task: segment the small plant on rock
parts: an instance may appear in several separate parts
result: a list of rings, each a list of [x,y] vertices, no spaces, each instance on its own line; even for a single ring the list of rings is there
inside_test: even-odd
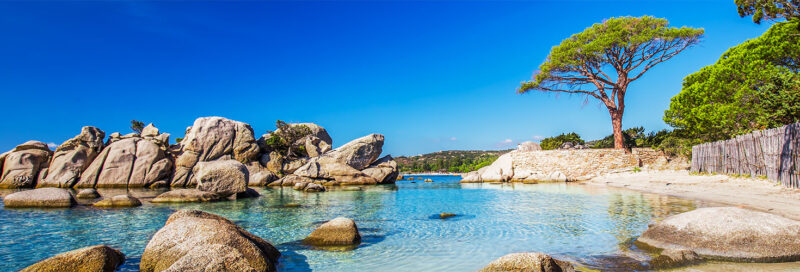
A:
[[[307,136],[313,134],[310,128],[304,125],[292,125],[280,120],[276,120],[276,131],[266,131],[269,135],[265,142],[270,147],[275,151],[286,157],[297,158],[307,156],[307,151],[306,153],[304,142],[300,140]]]

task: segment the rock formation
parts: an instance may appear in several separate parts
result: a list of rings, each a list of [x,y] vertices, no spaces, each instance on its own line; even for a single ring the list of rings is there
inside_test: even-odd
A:
[[[528,141],[521,143],[518,145],[516,150],[524,152],[536,151],[540,151],[542,150],[541,146],[537,143],[531,141]]]
[[[698,209],[669,217],[659,222],[651,225],[636,241],[652,247],[666,249],[684,249],[693,251],[701,256],[711,259],[752,262],[786,262],[800,260],[800,222],[776,215],[733,207],[715,207]]]
[[[0,154],[0,188],[8,189],[23,188],[33,188],[40,176],[44,176],[49,165],[50,160],[52,156],[52,152],[45,143],[34,141],[29,141],[17,146],[12,150],[6,153]]]
[[[363,173],[373,178],[380,184],[389,184],[394,183],[397,179],[399,174],[397,162],[389,155],[387,155],[377,160],[368,166],[366,169],[362,170]]]
[[[171,173],[172,163],[166,152],[166,146],[157,144],[153,141],[135,135],[130,137],[110,142],[92,162],[81,175],[80,181],[74,186],[78,188],[126,188],[147,187],[161,180],[168,179]]]
[[[31,190],[16,192],[8,195],[3,198],[4,204],[6,208],[38,207],[55,208],[66,208],[71,207],[76,204],[76,201],[67,189],[53,188],[40,188]]]
[[[497,259],[479,271],[484,272],[494,272],[517,271],[542,272],[574,272],[575,270],[571,264],[551,257],[551,256],[541,253],[528,252],[530,253],[515,253],[506,255]]]
[[[113,272],[125,261],[125,255],[119,251],[104,245],[96,245],[65,252],[41,261],[21,270],[21,272],[48,272],[52,271],[71,272]]]
[[[194,168],[197,163],[218,160],[228,160],[233,159],[245,164],[257,159],[261,149],[256,142],[252,129],[248,124],[219,117],[203,117],[196,120],[180,144],[180,153],[176,160],[176,168],[174,176],[170,184],[174,187],[191,187],[196,185]]]
[[[80,134],[66,141],[59,146],[57,148],[49,167],[47,177],[37,183],[37,187],[51,187],[70,188],[78,182],[82,173],[97,156],[105,146],[103,142],[105,135],[103,131],[97,128],[89,126],[85,126],[81,130]]]
[[[280,255],[279,251],[266,241],[250,233],[226,219],[220,216],[196,210],[181,210],[172,214],[161,229],[155,233],[147,245],[141,257],[140,272],[165,271],[276,271],[276,265]]]
[[[342,217],[338,217],[321,225],[311,233],[308,237],[304,239],[304,242],[310,245],[317,246],[351,246],[360,244],[361,238],[356,223],[351,219]]]

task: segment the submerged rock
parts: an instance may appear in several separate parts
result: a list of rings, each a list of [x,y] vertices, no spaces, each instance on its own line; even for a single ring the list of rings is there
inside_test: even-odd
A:
[[[636,241],[645,245],[665,249],[689,249],[702,256],[712,259],[753,262],[784,262],[800,260],[800,222],[776,215],[731,207],[715,207],[711,208],[703,208],[672,216],[650,226]]]
[[[153,203],[178,203],[201,202],[206,202],[217,201],[223,199],[222,197],[217,194],[210,192],[201,191],[197,189],[177,189],[162,193],[150,201]]]
[[[488,264],[488,265],[479,271],[484,272],[494,272],[517,271],[540,272],[574,272],[575,270],[571,264],[554,258],[548,255],[541,253],[529,252],[527,253],[514,253],[506,255],[495,260]]]
[[[10,194],[3,199],[5,207],[9,208],[32,207],[64,208],[71,207],[76,204],[76,201],[70,193],[70,192],[65,189],[55,188],[40,188],[37,189],[22,191]]]
[[[78,182],[82,173],[97,156],[100,153],[104,146],[103,140],[105,136],[104,132],[96,127],[84,126],[81,130],[80,134],[66,141],[58,146],[49,167],[47,177],[37,183],[37,187],[51,187],[70,188]]]
[[[100,197],[100,195],[95,188],[87,188],[85,189],[80,189],[76,195],[76,198],[81,199],[95,199]]]
[[[0,154],[0,188],[5,189],[28,188],[32,188],[40,178],[40,172],[44,172],[48,168],[52,152],[45,143],[37,141],[29,141],[17,146],[12,150],[6,153]]]
[[[53,271],[68,272],[111,272],[116,270],[125,260],[125,255],[119,251],[104,245],[97,245],[65,252],[41,261],[21,270],[21,272],[49,272]]]
[[[356,223],[351,219],[343,217],[338,217],[321,225],[310,234],[304,241],[306,243],[313,246],[352,246],[360,244],[361,238]]]
[[[440,219],[444,219],[456,216],[456,214],[443,212],[444,213],[440,213],[439,216]]]
[[[195,210],[181,210],[172,214],[167,220],[165,224],[152,238],[148,243],[141,257],[140,270],[144,272],[161,271],[276,271],[276,265],[280,254],[278,250],[265,240],[248,232],[227,219],[217,215]]]
[[[142,205],[141,201],[138,199],[129,195],[119,195],[101,200],[93,204],[93,206],[98,207],[108,208],[119,207],[137,207]]]
[[[649,269],[664,269],[695,264],[700,263],[703,259],[698,254],[690,250],[682,249],[664,249],[660,254],[660,255],[654,258],[650,262]]]

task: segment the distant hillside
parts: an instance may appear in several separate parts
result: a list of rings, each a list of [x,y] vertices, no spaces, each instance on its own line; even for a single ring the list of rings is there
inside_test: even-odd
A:
[[[501,155],[511,151],[512,150],[490,151],[483,151],[473,150],[465,151],[455,150],[453,151],[443,151],[407,157],[401,156],[395,158],[399,166],[399,170],[404,173],[431,172],[447,172],[464,173],[475,170],[488,165],[495,161]]]

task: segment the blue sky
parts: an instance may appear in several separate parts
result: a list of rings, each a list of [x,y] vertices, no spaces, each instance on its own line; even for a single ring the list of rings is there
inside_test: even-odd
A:
[[[251,124],[257,135],[274,128],[274,121],[315,122],[327,128],[336,146],[372,132],[386,135],[385,152],[400,156],[454,149],[509,149],[519,142],[575,131],[589,141],[612,133],[608,111],[593,99],[586,103],[584,97],[538,93],[521,95],[514,93],[520,82],[528,79],[559,41],[609,17],[650,15],[668,19],[673,26],[703,27],[707,33],[701,44],[652,69],[629,88],[623,127],[643,126],[649,130],[669,127],[661,120],[670,98],[680,91],[682,78],[713,62],[728,48],[763,33],[769,25],[758,25],[738,16],[733,0],[716,1],[590,1],[480,2],[476,1],[406,2],[182,2],[68,1],[0,2],[0,121],[0,150],[7,150],[29,139],[58,144],[76,135],[84,125],[94,125],[107,132],[128,132],[131,118],[151,123],[176,137],[183,137],[184,129],[200,116],[222,116]]]

